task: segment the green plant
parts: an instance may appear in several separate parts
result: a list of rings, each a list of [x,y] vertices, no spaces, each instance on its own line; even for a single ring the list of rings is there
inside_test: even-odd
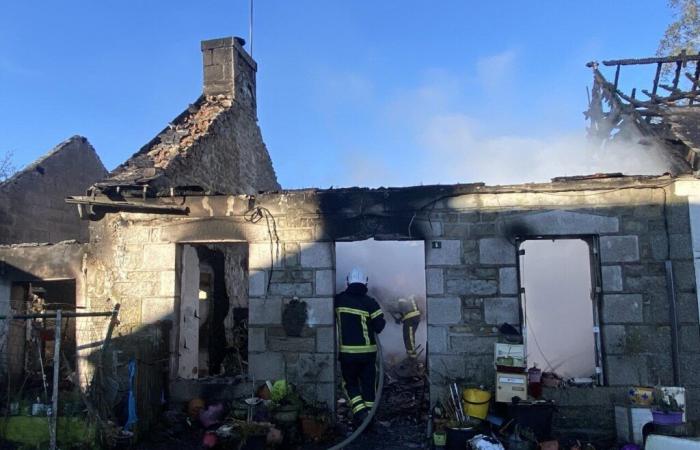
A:
[[[271,399],[276,403],[281,403],[289,394],[291,390],[289,386],[285,380],[278,380],[274,382],[271,391]]]

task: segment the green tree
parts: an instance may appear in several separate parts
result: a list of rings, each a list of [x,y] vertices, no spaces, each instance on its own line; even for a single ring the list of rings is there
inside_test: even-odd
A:
[[[676,55],[684,50],[689,54],[697,54],[700,50],[700,0],[668,0],[668,5],[673,11],[674,21],[668,25],[664,35],[659,44],[657,55],[661,56]]]

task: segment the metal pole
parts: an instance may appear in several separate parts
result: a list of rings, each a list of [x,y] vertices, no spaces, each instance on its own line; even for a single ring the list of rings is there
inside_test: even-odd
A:
[[[669,311],[671,326],[672,360],[673,374],[673,381],[675,386],[680,386],[680,368],[679,345],[678,326],[677,305],[674,281],[673,265],[671,260],[666,260],[665,262],[667,289],[669,304]]]
[[[6,315],[0,315],[0,320],[13,319],[53,319],[58,315],[55,313],[38,313],[36,314],[28,314]],[[80,312],[66,311],[62,313],[62,317],[111,317],[114,313],[113,311],[107,312]]]
[[[253,57],[253,15],[254,11],[253,4],[253,0],[250,0],[249,23],[249,40],[250,52],[250,56]]]
[[[53,381],[52,400],[50,439],[50,450],[56,450],[57,430],[58,402],[58,391],[60,372],[61,320],[62,312],[60,308],[56,312],[54,344],[53,369]]]
[[[120,304],[116,304],[111,314],[111,319],[110,321],[102,350],[103,357],[111,341],[113,332],[118,320],[118,315],[120,308]]]

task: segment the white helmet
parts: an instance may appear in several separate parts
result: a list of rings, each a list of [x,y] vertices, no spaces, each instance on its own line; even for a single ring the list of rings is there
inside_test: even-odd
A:
[[[360,268],[353,268],[347,277],[347,284],[349,285],[355,283],[361,283],[366,285],[368,283],[368,279]]]

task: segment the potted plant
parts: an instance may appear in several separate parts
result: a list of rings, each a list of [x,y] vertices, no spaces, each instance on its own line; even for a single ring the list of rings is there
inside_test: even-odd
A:
[[[299,411],[301,408],[301,400],[298,395],[293,389],[290,384],[283,380],[278,380],[273,385],[271,392],[271,398],[273,403],[272,412],[272,418],[275,423],[286,424],[297,422]]]
[[[683,423],[683,408],[678,403],[674,397],[665,393],[661,389],[656,389],[654,395],[654,400],[652,408],[653,423],[661,425],[675,425]]]

